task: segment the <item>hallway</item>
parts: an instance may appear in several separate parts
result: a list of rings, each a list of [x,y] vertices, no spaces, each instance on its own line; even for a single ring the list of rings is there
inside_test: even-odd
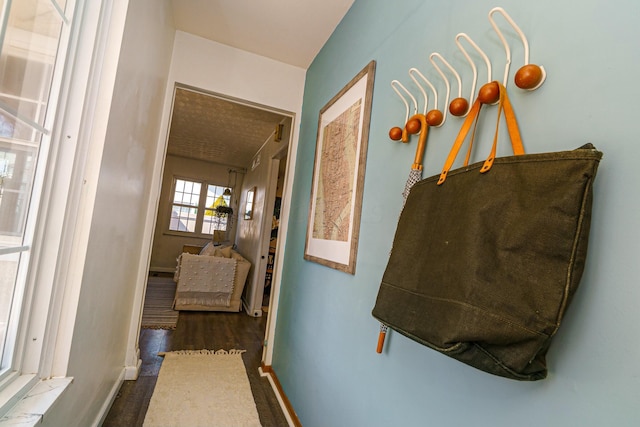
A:
[[[266,377],[260,377],[258,370],[261,362],[262,346],[266,322],[266,316],[255,318],[243,313],[197,312],[180,311],[176,330],[142,329],[140,336],[140,348],[142,363],[138,380],[124,382],[105,420],[102,427],[142,427],[163,358],[158,356],[158,352],[175,350],[224,349],[244,349],[243,359],[262,426],[267,427],[280,427],[287,426],[287,422],[276,398]]]

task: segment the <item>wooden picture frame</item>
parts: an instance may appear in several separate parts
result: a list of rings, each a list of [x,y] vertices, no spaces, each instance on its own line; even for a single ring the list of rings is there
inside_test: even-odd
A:
[[[311,261],[351,274],[355,274],[366,161],[376,61],[371,61],[335,96],[320,110],[319,115],[315,155],[304,259]]]

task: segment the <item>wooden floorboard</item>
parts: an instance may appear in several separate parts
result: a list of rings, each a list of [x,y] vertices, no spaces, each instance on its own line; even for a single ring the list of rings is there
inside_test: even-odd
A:
[[[138,380],[124,382],[104,422],[102,427],[141,427],[153,392],[163,357],[157,356],[158,352],[176,350],[198,350],[202,349],[217,350],[242,349],[247,351],[242,355],[260,418],[263,427],[286,427],[287,423],[273,391],[266,377],[260,377],[258,370],[261,364],[262,348],[267,317],[250,317],[245,313],[195,312],[181,311],[175,330],[164,330],[142,329],[140,337],[140,347],[142,363]]]

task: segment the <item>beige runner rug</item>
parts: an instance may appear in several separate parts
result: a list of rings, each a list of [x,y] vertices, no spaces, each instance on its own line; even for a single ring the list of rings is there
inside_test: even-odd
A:
[[[245,350],[214,351],[200,350],[198,351],[178,351],[164,353],[164,358],[144,422],[144,427],[257,427],[261,425],[241,355]]]

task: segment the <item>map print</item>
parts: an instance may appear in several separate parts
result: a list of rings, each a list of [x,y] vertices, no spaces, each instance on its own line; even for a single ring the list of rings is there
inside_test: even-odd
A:
[[[347,242],[351,225],[351,216],[357,148],[361,105],[362,100],[360,99],[331,122],[324,127],[320,160],[318,182],[313,229],[313,237],[319,239]]]

